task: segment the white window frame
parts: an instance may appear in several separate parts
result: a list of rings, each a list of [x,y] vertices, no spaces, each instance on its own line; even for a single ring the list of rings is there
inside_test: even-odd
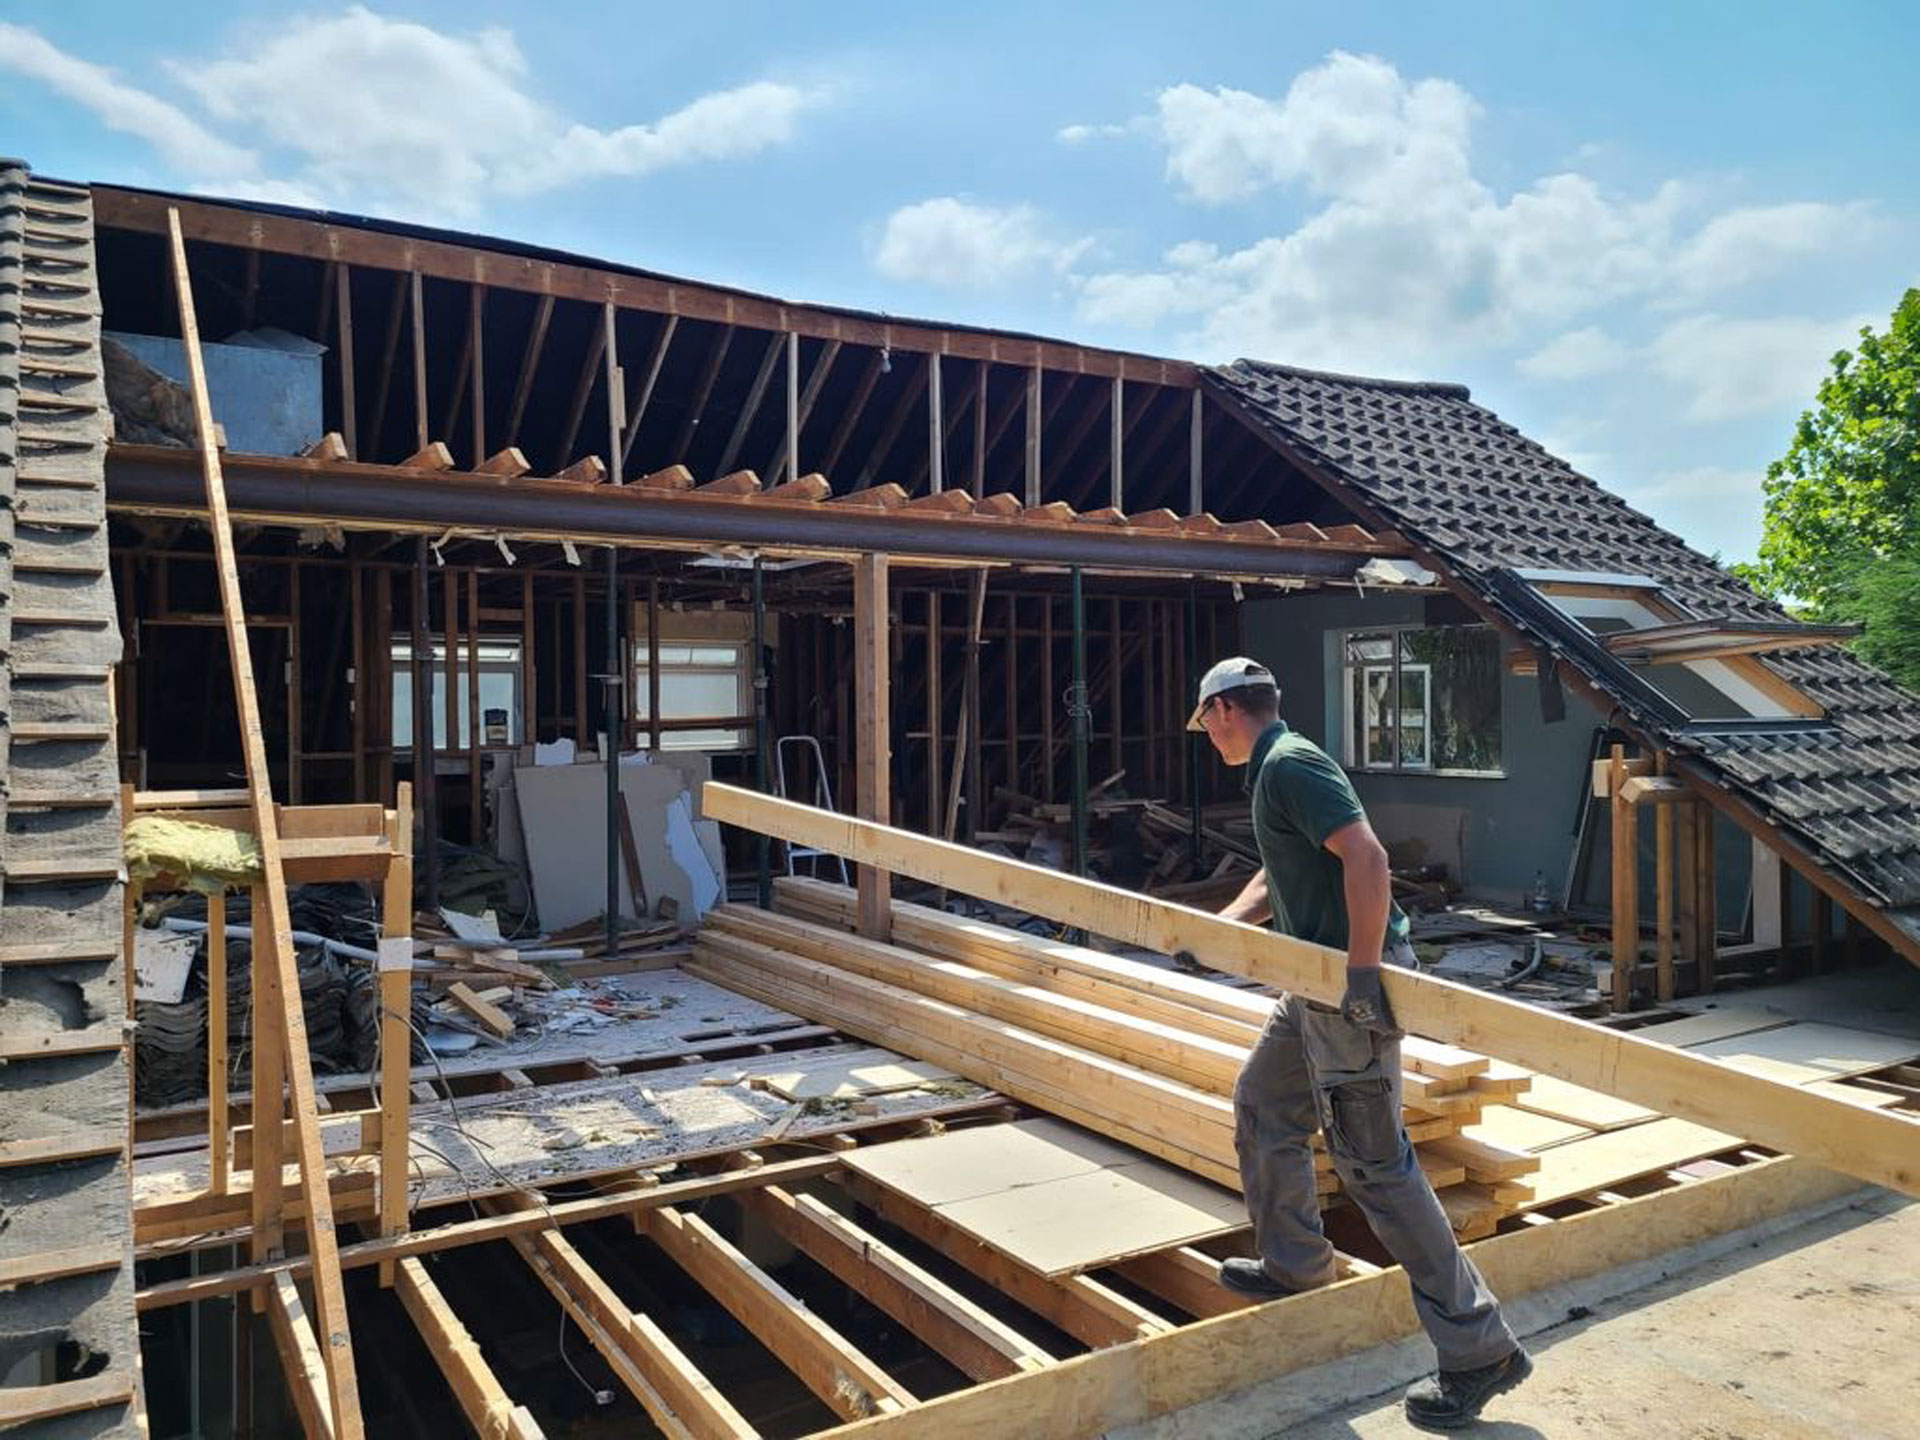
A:
[[[708,662],[667,663],[661,670],[663,719],[679,722],[712,718],[714,725],[697,729],[662,729],[661,750],[719,751],[738,752],[752,749],[754,741],[752,726],[719,724],[752,714],[753,648],[751,639],[694,637],[678,638],[662,627],[661,652],[669,655],[676,650],[732,649],[737,657],[731,665]],[[735,679],[736,709],[724,716],[673,715],[666,704],[666,680],[673,675],[731,676]],[[643,736],[650,733],[650,689],[649,660],[653,650],[644,632],[635,639],[630,651],[635,729]]]
[[[1394,774],[1458,778],[1505,779],[1505,767],[1489,770],[1434,767],[1432,664],[1427,661],[1400,661],[1402,635],[1440,629],[1492,629],[1483,625],[1438,626],[1403,624],[1356,627],[1338,632],[1334,658],[1341,701],[1341,760],[1347,770],[1368,774]],[[1424,763],[1407,763],[1399,758],[1403,752],[1405,704],[1393,705],[1393,763],[1372,761],[1363,753],[1369,729],[1358,725],[1354,710],[1353,675],[1362,676],[1362,695],[1368,695],[1367,679],[1380,674],[1388,675],[1388,692],[1396,701],[1404,698],[1404,678],[1415,671],[1421,676],[1421,723],[1424,740]],[[1350,662],[1348,654],[1352,639],[1363,636],[1388,637],[1391,660]],[[1502,704],[1502,752],[1504,757],[1504,708]]]
[[[1607,618],[1624,620],[1631,629],[1642,629],[1675,623],[1677,612],[1658,601],[1658,590],[1648,589],[1648,597],[1660,606],[1656,610],[1638,598],[1615,595],[1583,595],[1566,590],[1543,595],[1546,599],[1570,619],[1586,628],[1585,620]],[[1797,712],[1786,707],[1739,674],[1735,668],[1721,659],[1682,661],[1678,663],[1721,694],[1752,718],[1795,718]],[[1716,717],[1697,717],[1710,721]]]
[[[471,663],[467,641],[463,638],[457,645],[458,679],[451,678],[445,641],[436,637],[431,641],[429,667],[433,676],[434,728],[445,724],[444,697],[450,684],[455,687],[459,734],[434,745],[437,754],[462,754],[477,745],[481,750],[513,750],[526,742],[520,732],[523,720],[525,676],[523,638],[518,632],[481,633],[477,642],[477,663],[481,675],[511,675],[512,697],[508,709],[508,739],[503,744],[486,741],[482,718],[468,713],[467,667]],[[409,687],[407,698],[407,719],[403,728],[397,694],[390,715],[392,745],[396,754],[410,754],[414,744],[411,708],[416,699]],[[405,633],[391,635],[389,652],[394,675],[412,675],[412,637]]]

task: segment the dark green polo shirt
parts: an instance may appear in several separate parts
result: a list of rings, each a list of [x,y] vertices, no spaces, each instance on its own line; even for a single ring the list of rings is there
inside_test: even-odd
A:
[[[1247,767],[1254,833],[1265,871],[1274,931],[1345,950],[1349,939],[1342,861],[1324,846],[1328,837],[1366,814],[1344,770],[1321,748],[1277,720],[1257,741]],[[1386,943],[1407,937],[1409,926],[1405,915],[1390,901]]]

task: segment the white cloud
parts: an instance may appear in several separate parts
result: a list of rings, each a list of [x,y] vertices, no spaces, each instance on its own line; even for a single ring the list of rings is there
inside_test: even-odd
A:
[[[1101,124],[1074,123],[1061,127],[1056,133],[1056,139],[1063,144],[1078,145],[1101,139],[1119,138],[1129,134],[1134,127],[1126,124],[1105,123]]]
[[[89,110],[108,128],[146,140],[164,160],[182,173],[195,178],[231,178],[251,175],[256,170],[256,158],[249,150],[223,140],[179,108],[122,81],[109,70],[66,54],[29,28],[0,22],[0,69],[38,82]]]
[[[1632,349],[1594,325],[1562,334],[1519,361],[1517,369],[1530,378],[1545,380],[1582,380],[1618,371],[1628,364],[1633,355]]]
[[[1803,202],[1734,210],[1709,220],[1683,247],[1675,258],[1674,279],[1683,290],[1696,294],[1738,287],[1767,277],[1793,261],[1857,243],[1876,223],[1873,208],[1865,204],[1838,205]]]
[[[1329,368],[1406,374],[1456,370],[1470,357],[1519,345],[1533,346],[1536,374],[1612,365],[1622,358],[1588,335],[1546,345],[1546,338],[1611,304],[1703,299],[1764,278],[1816,251],[1837,249],[1854,236],[1859,207],[1807,203],[1734,211],[1700,221],[1701,196],[1674,182],[1640,196],[1618,196],[1574,170],[1548,175],[1503,196],[1476,174],[1472,143],[1478,103],[1450,80],[1405,78],[1384,59],[1338,52],[1295,78],[1281,98],[1180,84],[1160,93],[1152,122],[1164,147],[1167,180],[1186,196],[1209,206],[1248,201],[1281,186],[1308,199],[1308,213],[1291,228],[1212,255],[1192,241],[1167,252],[1161,267],[1079,276],[1081,317],[1093,322],[1140,328],[1175,327],[1174,344],[1207,358],[1259,355]]]
[[[875,266],[889,278],[950,288],[984,289],[999,286],[1039,270],[1064,271],[1087,248],[1088,240],[1068,241],[1054,237],[1038,212],[1029,206],[992,207],[948,196],[935,198],[899,208],[888,217],[874,255]]]
[[[1335,51],[1324,64],[1297,76],[1280,102],[1224,87],[1209,91],[1190,84],[1175,85],[1158,96],[1158,117],[1167,148],[1167,174],[1197,200],[1217,203],[1244,197],[1273,184],[1302,181],[1318,194],[1350,200],[1398,186],[1398,179],[1412,172],[1434,179],[1449,168],[1464,180],[1469,127],[1477,108],[1467,93],[1449,81],[1425,80],[1410,86],[1383,60]]]
[[[1797,317],[1737,319],[1708,314],[1685,318],[1665,328],[1647,348],[1652,370],[1688,395],[1684,416],[1692,421],[1714,423],[1811,402],[1835,352],[1852,345],[1861,327],[1875,321],[1863,316],[1832,320]]]
[[[530,194],[593,179],[640,177],[666,168],[742,157],[793,141],[801,113],[824,98],[821,91],[767,80],[708,94],[650,123],[603,129],[568,119],[529,88],[529,68],[511,32],[497,27],[451,34],[355,6],[329,16],[302,16],[262,31],[211,60],[169,65],[171,77],[198,102],[210,125],[172,104],[68,56],[31,31],[0,25],[0,66],[33,76],[86,104],[108,124],[144,137],[178,170],[197,184],[263,196],[459,218],[476,214],[493,196]],[[245,147],[221,136],[245,137]]]

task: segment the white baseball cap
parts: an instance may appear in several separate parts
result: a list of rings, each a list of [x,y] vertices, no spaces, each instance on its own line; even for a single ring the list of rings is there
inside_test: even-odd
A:
[[[1225,692],[1249,686],[1263,686],[1279,690],[1272,671],[1259,662],[1248,657],[1240,656],[1221,660],[1211,667],[1202,678],[1199,687],[1196,706],[1189,718],[1186,729],[1190,731],[1204,731],[1202,716],[1210,700]]]

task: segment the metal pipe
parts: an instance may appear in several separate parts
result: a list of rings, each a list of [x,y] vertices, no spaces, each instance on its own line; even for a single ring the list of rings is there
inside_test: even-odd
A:
[[[769,504],[732,498],[670,497],[632,487],[396,471],[387,467],[231,455],[225,462],[230,509],[236,519],[264,523],[346,523],[387,530],[439,533],[447,529],[599,544],[676,543],[692,549],[736,544],[785,553],[813,551],[842,557],[854,552],[1204,575],[1212,577],[1346,579],[1368,558],[1393,547],[1337,548],[1315,542],[1227,539],[1099,525],[1075,526],[826,505]],[[205,512],[192,452],[116,446],[107,463],[110,508],[196,516]]]
[[[1072,696],[1069,708],[1073,723],[1073,756],[1071,805],[1074,874],[1084,877],[1089,873],[1088,856],[1089,840],[1088,827],[1089,753],[1091,711],[1086,680],[1086,630],[1084,589],[1081,568],[1075,565],[1071,572],[1072,642]],[[1119,724],[1117,715],[1112,723]]]
[[[765,660],[765,622],[766,616],[763,562],[756,556],[752,576],[753,711],[755,734],[755,786],[763,793],[767,793],[770,773],[768,697],[768,678]],[[770,838],[764,831],[756,833],[756,857],[758,880],[758,902],[763,909],[772,909],[773,899],[770,860]]]
[[[296,930],[289,932],[294,943],[310,947],[319,947],[338,957],[360,961],[369,965],[378,965],[379,957],[376,951],[356,946],[312,932]],[[160,928],[170,932],[186,934],[201,934],[207,931],[209,922],[180,917],[169,916],[162,918]],[[230,924],[224,928],[228,937],[251,941],[253,934],[251,926]]]

